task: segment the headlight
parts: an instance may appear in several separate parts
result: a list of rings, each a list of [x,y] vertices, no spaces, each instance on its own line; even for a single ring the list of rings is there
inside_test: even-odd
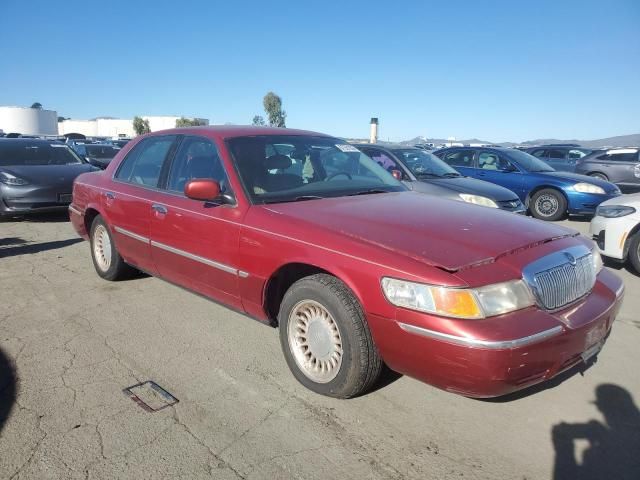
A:
[[[583,193],[601,194],[605,194],[604,189],[596,185],[588,183],[578,183],[573,185],[573,189],[578,192]]]
[[[462,193],[458,195],[466,202],[487,207],[498,208],[498,205],[492,200],[486,197],[470,194],[466,194]]]
[[[592,251],[593,266],[596,273],[596,276],[603,268],[603,261],[601,256],[599,252],[595,247]]]
[[[632,214],[636,212],[635,208],[629,206],[617,205],[605,205],[597,207],[596,212],[596,216],[601,216],[607,218],[616,218],[626,216]]]
[[[499,315],[524,308],[534,304],[534,298],[525,283],[521,280],[511,281],[473,289],[453,288],[429,285],[385,277],[381,283],[385,297],[393,304],[397,306],[428,313],[449,317],[472,319],[479,319]]]
[[[0,182],[6,184],[6,185],[17,186],[27,185],[28,183],[27,181],[21,178],[15,176],[6,172],[0,172]]]

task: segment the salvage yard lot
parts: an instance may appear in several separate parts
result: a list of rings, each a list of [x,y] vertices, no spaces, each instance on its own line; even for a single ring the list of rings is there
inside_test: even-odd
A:
[[[450,394],[408,378],[389,375],[376,391],[354,400],[337,400],[316,395],[296,383],[286,366],[275,330],[157,279],[142,276],[125,282],[108,283],[94,273],[87,243],[78,239],[65,216],[41,216],[29,220],[0,222],[0,369],[10,365],[17,380],[13,384],[6,371],[0,375],[0,478],[203,478],[392,478],[441,479],[445,478],[552,479],[555,460],[562,466],[554,478],[570,478],[570,450],[552,440],[552,431],[562,432],[561,440],[573,442],[578,463],[585,457],[599,464],[592,478],[639,478],[640,414],[619,394],[602,396],[596,406],[596,389],[603,384],[617,385],[640,403],[640,278],[624,268],[614,268],[625,281],[626,299],[610,337],[597,362],[583,374],[568,375],[546,387],[501,401],[478,401]],[[152,379],[178,399],[178,404],[153,413],[147,412],[122,393],[124,388]],[[589,222],[573,221],[564,223],[586,234]]]

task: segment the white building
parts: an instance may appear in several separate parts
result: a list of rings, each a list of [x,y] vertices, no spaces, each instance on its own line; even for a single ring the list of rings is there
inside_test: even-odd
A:
[[[89,137],[109,137],[113,138],[124,137],[130,138],[135,136],[133,125],[133,119],[119,119],[105,117],[89,120],[64,120],[58,124],[58,133],[61,135],[72,133],[79,133]],[[176,122],[181,117],[177,116],[142,116],[143,120],[148,120],[150,129],[152,132],[166,129],[175,128]],[[198,118],[202,123],[209,125],[209,120]],[[193,117],[184,117],[193,120]]]
[[[57,135],[58,131],[57,112],[52,110],[10,106],[0,106],[0,129],[5,133],[19,133],[27,135]]]

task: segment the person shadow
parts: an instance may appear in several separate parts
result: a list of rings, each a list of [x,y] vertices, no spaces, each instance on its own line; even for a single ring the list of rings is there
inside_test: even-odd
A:
[[[16,400],[17,390],[17,376],[13,364],[0,347],[0,433],[2,432],[3,427],[8,419]]]
[[[552,439],[555,450],[555,459],[553,471],[553,480],[613,480],[640,479],[640,412],[636,406],[632,396],[626,389],[614,384],[601,384],[595,389],[596,398],[595,405],[604,417],[605,423],[594,420],[581,424],[559,423],[552,428]],[[576,443],[588,443],[580,460],[576,454]]]

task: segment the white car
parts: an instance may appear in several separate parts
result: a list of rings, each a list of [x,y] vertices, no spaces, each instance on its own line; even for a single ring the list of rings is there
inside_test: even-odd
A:
[[[625,195],[605,201],[597,207],[596,214],[590,223],[590,232],[602,255],[622,261],[628,257],[635,270],[640,274],[640,193]]]

